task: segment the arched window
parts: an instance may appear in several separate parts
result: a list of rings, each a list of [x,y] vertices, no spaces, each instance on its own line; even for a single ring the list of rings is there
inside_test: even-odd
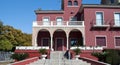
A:
[[[72,1],[68,1],[68,6],[72,6]]]
[[[74,1],[74,6],[78,6],[78,1]]]

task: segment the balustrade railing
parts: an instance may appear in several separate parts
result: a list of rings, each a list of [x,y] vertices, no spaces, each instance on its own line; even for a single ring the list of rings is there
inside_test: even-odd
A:
[[[33,26],[84,26],[84,21],[34,21],[33,24]]]
[[[103,50],[103,47],[99,46],[81,46],[77,47],[72,47],[69,49],[73,49],[71,50],[78,48],[82,50]]]

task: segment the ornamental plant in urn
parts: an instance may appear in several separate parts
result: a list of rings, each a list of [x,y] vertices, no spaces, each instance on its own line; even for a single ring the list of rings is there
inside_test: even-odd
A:
[[[43,60],[47,57],[47,53],[46,55],[47,51],[46,49],[39,49],[39,53],[43,54],[41,56],[41,57]]]
[[[80,56],[81,50],[78,48],[77,48],[73,50],[75,53],[75,58],[77,61]]]

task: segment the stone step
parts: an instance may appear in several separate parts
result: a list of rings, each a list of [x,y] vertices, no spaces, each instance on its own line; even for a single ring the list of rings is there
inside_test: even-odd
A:
[[[48,59],[44,60],[39,60],[29,64],[30,65],[91,65],[91,64],[81,60],[53,60]]]
[[[50,59],[41,60],[43,59],[41,59],[32,63],[28,64],[29,65],[91,65],[91,64],[86,62],[82,60],[69,59],[71,60],[66,59],[63,57],[65,52],[61,51],[52,51],[50,54]]]
[[[64,53],[66,52],[60,51],[52,51],[50,54],[50,59],[62,59],[64,57]]]

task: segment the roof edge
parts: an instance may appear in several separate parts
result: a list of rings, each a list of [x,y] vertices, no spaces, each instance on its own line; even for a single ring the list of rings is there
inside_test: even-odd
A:
[[[52,13],[57,14],[63,14],[65,12],[62,10],[35,10],[35,13],[38,14],[54,14]]]
[[[95,4],[85,4],[81,5],[81,7],[79,11],[80,13],[83,9],[84,8],[107,8],[116,9],[120,8],[120,6],[118,5],[107,5]]]

